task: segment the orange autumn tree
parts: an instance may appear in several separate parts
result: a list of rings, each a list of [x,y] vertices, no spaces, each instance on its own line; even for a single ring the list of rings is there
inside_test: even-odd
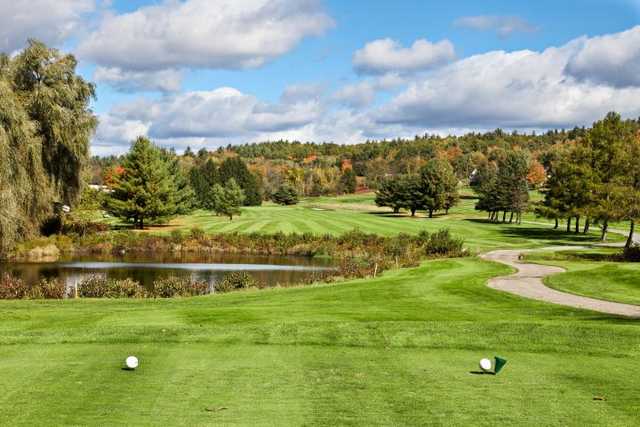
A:
[[[544,166],[538,161],[534,159],[531,161],[529,169],[527,176],[527,180],[529,184],[530,188],[536,189],[541,187],[545,183],[546,179],[546,172]]]

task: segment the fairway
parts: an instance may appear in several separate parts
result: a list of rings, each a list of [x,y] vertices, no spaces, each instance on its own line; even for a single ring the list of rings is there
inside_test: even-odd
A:
[[[381,278],[314,287],[241,292],[224,295],[172,300],[73,300],[50,302],[1,301],[0,364],[0,424],[168,424],[187,425],[224,424],[297,425],[356,424],[377,425],[402,424],[466,424],[583,425],[587,424],[630,425],[637,419],[639,385],[628,381],[640,354],[640,339],[635,322],[523,299],[486,288],[487,278],[510,272],[506,267],[471,258],[424,262],[420,268],[387,272]],[[499,376],[474,375],[479,358],[496,355],[508,358],[508,365]],[[130,372],[121,370],[123,359],[131,353],[140,357],[140,369]],[[607,401],[593,401],[594,396],[605,396]]]
[[[231,220],[214,215],[207,211],[198,211],[189,215],[176,218],[171,224],[171,228],[187,231],[196,226],[209,233],[232,232],[269,234],[278,232],[289,233],[310,233],[339,235],[355,229],[365,232],[389,236],[401,233],[415,234],[421,231],[434,232],[447,227],[452,233],[465,239],[465,245],[473,251],[487,250],[497,248],[521,248],[568,244],[577,244],[597,241],[598,230],[594,229],[589,235],[566,233],[562,230],[554,230],[551,224],[527,214],[524,224],[493,223],[486,220],[486,216],[473,208],[477,200],[466,198],[447,215],[437,215],[433,218],[426,218],[423,214],[412,218],[407,213],[393,214],[388,208],[377,208],[373,202],[373,194],[327,198],[310,198],[295,206],[281,206],[266,204],[260,207],[246,207],[242,209],[242,215]],[[621,236],[610,234],[612,241],[621,240]],[[163,233],[166,229],[161,227],[151,231]]]

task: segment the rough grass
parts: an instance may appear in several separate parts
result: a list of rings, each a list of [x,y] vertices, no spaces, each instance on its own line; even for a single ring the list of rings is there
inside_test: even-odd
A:
[[[637,422],[639,385],[633,379],[640,351],[637,322],[522,299],[486,288],[487,278],[509,272],[506,267],[469,258],[425,262],[417,269],[391,271],[376,279],[305,288],[262,290],[178,300],[0,302],[0,424],[28,425],[93,424],[106,425],[425,425],[631,425]],[[479,358],[501,355],[510,362],[499,376],[474,375]],[[141,368],[132,372],[120,370],[123,359],[133,353],[141,359]]]
[[[562,267],[568,272],[548,277],[545,282],[548,286],[562,291],[611,301],[640,305],[640,263],[616,262],[607,259],[615,253],[620,253],[620,249],[608,250],[600,249],[596,251],[587,251],[548,253],[549,252],[534,253],[526,257],[529,260]]]

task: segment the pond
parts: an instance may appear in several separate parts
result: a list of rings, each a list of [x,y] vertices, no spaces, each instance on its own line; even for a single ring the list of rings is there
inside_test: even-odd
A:
[[[229,272],[244,271],[249,273],[257,280],[267,286],[285,285],[303,282],[319,272],[325,272],[333,268],[330,260],[295,256],[267,256],[234,254],[190,255],[180,256],[169,255],[160,257],[142,256],[102,256],[80,257],[58,261],[53,263],[0,263],[0,273],[8,272],[23,279],[26,283],[35,283],[44,278],[51,279],[60,278],[67,286],[71,287],[88,277],[96,275],[110,279],[121,279],[130,278],[139,282],[148,289],[156,279],[171,276],[187,278],[193,282],[206,282],[212,287]]]

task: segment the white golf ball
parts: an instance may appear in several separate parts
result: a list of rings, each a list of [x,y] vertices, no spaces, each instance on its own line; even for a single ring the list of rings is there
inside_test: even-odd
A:
[[[128,356],[125,361],[127,368],[132,369],[134,369],[138,367],[139,362],[137,357],[133,356]]]
[[[485,371],[490,371],[492,366],[492,364],[490,360],[486,358],[482,358],[484,359],[481,359],[479,365],[481,370]]]

